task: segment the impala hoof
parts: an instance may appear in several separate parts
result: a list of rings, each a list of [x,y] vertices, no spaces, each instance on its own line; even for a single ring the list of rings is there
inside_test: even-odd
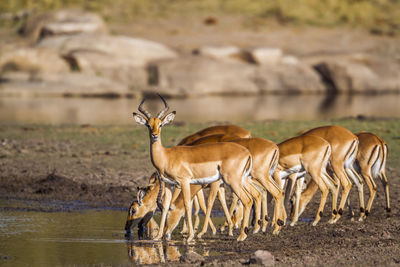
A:
[[[248,236],[244,233],[242,233],[237,239],[237,241],[242,242],[240,241],[244,241],[247,237]]]
[[[292,227],[296,225],[296,222],[294,221],[290,223],[290,227],[291,225]]]
[[[280,219],[279,220],[278,218],[277,223],[279,226],[283,226],[284,225],[284,221]]]

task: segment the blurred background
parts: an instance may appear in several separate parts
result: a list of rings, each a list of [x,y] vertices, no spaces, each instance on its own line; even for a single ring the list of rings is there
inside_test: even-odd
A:
[[[337,0],[333,1],[303,0],[262,1],[248,0],[165,0],[153,1],[131,0],[2,0],[0,4],[0,120],[4,122],[102,124],[131,123],[130,115],[143,96],[151,98],[148,102],[151,110],[158,110],[162,103],[153,96],[158,92],[170,98],[169,105],[178,111],[178,120],[198,122],[213,121],[256,121],[268,119],[307,120],[361,116],[384,118],[400,116],[400,2],[391,0]]]

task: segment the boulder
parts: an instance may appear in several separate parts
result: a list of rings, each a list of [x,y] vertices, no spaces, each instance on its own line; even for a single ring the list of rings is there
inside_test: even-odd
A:
[[[259,48],[253,48],[245,50],[244,53],[249,62],[255,63],[261,65],[274,65],[280,62],[282,58],[283,54],[282,50],[279,48],[257,47]]]
[[[207,57],[217,60],[220,60],[229,62],[233,62],[242,61],[242,56],[243,58],[242,52],[238,47],[234,46],[205,46],[195,50],[193,53],[196,54]]]
[[[172,50],[161,44],[143,39],[120,36],[82,34],[67,37],[63,36],[59,36],[45,39],[38,43],[37,47],[52,49],[57,51],[65,58],[69,61],[72,68],[82,72],[106,77],[121,82],[125,83],[136,88],[145,86],[147,83],[147,78],[146,65],[150,62],[155,60],[176,58],[177,54]]]
[[[343,93],[366,92],[371,92],[378,89],[380,87],[379,82],[380,82],[378,76],[368,67],[363,64],[358,63],[349,61],[329,60],[330,61],[325,61],[318,64],[315,67],[329,85],[331,85],[331,90],[335,92]]]
[[[174,59],[158,61],[149,64],[148,70],[149,84],[157,87],[157,92],[171,96],[195,96],[215,94],[221,95],[248,94],[258,94],[259,90],[257,86],[254,82],[256,67],[252,65],[240,63],[228,63],[198,56],[191,56]]]
[[[12,49],[7,51],[3,51],[0,57],[0,74],[11,71],[19,71],[33,73],[43,72],[46,73],[54,73],[67,72],[71,69],[68,64],[64,59],[60,57],[58,53],[52,50],[47,49],[43,48],[29,48],[20,48]]]
[[[102,17],[94,13],[79,11],[81,10],[61,10],[34,16],[28,19],[24,26],[20,30],[19,32],[34,42],[39,40],[48,36],[61,35],[68,35],[82,33],[100,33],[109,32]]]
[[[266,266],[273,266],[275,263],[274,257],[269,251],[265,250],[257,250],[250,258],[250,264],[256,264]]]
[[[309,60],[317,71],[318,71],[332,92],[341,93],[369,93],[392,92],[396,92],[400,91],[400,64],[391,58],[382,58],[371,55],[362,54],[356,53],[358,54],[350,54],[330,56],[321,56],[315,59]]]
[[[33,76],[24,74],[25,73],[12,72],[14,73],[8,73],[2,77],[2,82],[0,82],[0,96],[82,96],[106,96],[113,97],[120,96],[133,95],[136,93],[131,90],[125,85],[106,78],[74,72],[66,73],[47,73],[43,75],[39,73]]]
[[[324,93],[326,89],[318,73],[312,68],[304,64],[296,63],[298,64],[281,64],[260,66],[256,72],[256,81],[261,93]]]

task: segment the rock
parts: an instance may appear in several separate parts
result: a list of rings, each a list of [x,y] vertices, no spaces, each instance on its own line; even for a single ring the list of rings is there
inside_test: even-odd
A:
[[[174,58],[178,56],[174,51],[162,44],[144,39],[127,37],[127,36],[94,35],[90,34],[81,34],[79,35],[75,35],[68,38],[62,37],[57,37],[59,40],[46,39],[38,43],[39,47],[51,48],[59,51],[64,56],[73,56],[74,53],[86,51],[93,53],[103,54],[111,56],[115,59],[119,60],[125,64],[129,61],[131,65],[142,66],[154,60]]]
[[[318,58],[318,61],[313,59],[313,64],[316,69],[324,79],[326,83],[330,86],[330,90],[334,92],[345,93],[368,93],[391,92],[396,92],[400,91],[400,64],[393,59],[389,58],[380,58],[363,54],[349,54],[351,55],[322,56]]]
[[[274,48],[258,47],[260,48],[256,48],[245,50],[244,52],[249,61],[260,65],[274,65],[280,62],[282,58],[283,53],[281,49],[279,48]]]
[[[60,57],[58,53],[52,50],[47,49],[43,48],[18,48],[6,51],[4,50],[0,56],[0,75],[6,72],[18,71],[30,73],[38,73],[42,72],[47,73],[55,73],[66,72],[70,71],[69,66],[65,60]]]
[[[240,49],[238,47],[234,46],[219,46],[221,47],[213,46],[204,46],[194,51],[194,54],[198,54],[202,56],[205,56],[216,60],[220,60],[230,62],[236,62],[242,60],[242,53]]]
[[[262,93],[323,93],[326,89],[320,77],[316,71],[307,65],[298,63],[299,64],[278,64],[273,66],[269,65],[261,66],[256,70],[256,82],[259,88]]]
[[[127,86],[115,81],[102,77],[73,72],[71,73],[50,74],[48,73],[42,76],[38,75],[32,80],[32,77],[21,75],[7,76],[3,77],[7,82],[0,83],[0,96],[81,96],[117,96],[132,95],[136,93],[131,90]]]
[[[56,35],[68,35],[82,33],[103,33],[108,31],[104,21],[100,16],[94,13],[79,11],[81,10],[60,10],[57,11],[40,15],[29,18],[25,25],[21,28],[20,33],[29,38],[34,42],[46,37]]]
[[[185,255],[181,256],[180,261],[184,263],[191,263],[189,264],[199,263],[203,261],[204,261],[204,257],[201,255],[193,251],[188,251]]]
[[[229,63],[217,61],[208,58],[197,56],[192,56],[188,57],[182,57],[177,59],[157,61],[150,64],[148,69],[149,81],[150,85],[157,86],[157,92],[171,96],[195,96],[215,94],[221,95],[228,94],[258,94],[259,90],[257,86],[254,82],[256,67],[248,64],[240,63]]]
[[[273,266],[275,263],[274,257],[269,251],[263,250],[257,250],[250,258],[250,264],[259,264],[265,266]]]
[[[148,81],[146,66],[149,62],[156,60],[174,58],[178,56],[174,51],[161,44],[147,40],[122,36],[94,35],[83,34],[68,37],[60,36],[45,39],[36,46],[56,50],[65,58],[69,61],[72,68],[88,74],[103,76],[126,84],[136,88],[142,88],[147,85]]]
[[[357,63],[348,61],[344,61],[330,60],[331,61],[322,62],[316,65],[315,67],[328,83],[332,86],[332,90],[336,92],[344,93],[365,92],[371,92],[380,87],[378,76],[368,67],[362,64]]]

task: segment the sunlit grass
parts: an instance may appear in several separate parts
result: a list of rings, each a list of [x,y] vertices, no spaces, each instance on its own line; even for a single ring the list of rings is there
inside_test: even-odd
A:
[[[183,14],[187,16],[196,15],[235,14],[239,14],[254,18],[274,19],[281,23],[298,25],[335,26],[342,25],[359,26],[385,33],[400,31],[400,1],[386,0],[328,0],[324,1],[316,0],[278,0],[270,1],[248,0],[166,0],[151,1],[135,0],[127,1],[123,0],[2,0],[0,4],[0,12],[16,12],[22,9],[34,10],[40,12],[62,8],[80,7],[86,10],[98,12],[108,20],[124,22],[132,20],[138,17],[152,17],[156,18],[174,16]]]

